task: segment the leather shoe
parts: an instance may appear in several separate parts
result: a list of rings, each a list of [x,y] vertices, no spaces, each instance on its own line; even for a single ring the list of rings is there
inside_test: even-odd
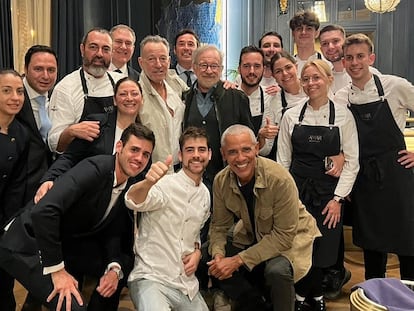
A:
[[[351,273],[348,269],[344,268],[342,271],[334,270],[330,271],[328,277],[327,275],[327,280],[324,287],[324,297],[327,299],[333,300],[338,299],[340,295],[342,290],[342,287],[349,281],[351,277]]]

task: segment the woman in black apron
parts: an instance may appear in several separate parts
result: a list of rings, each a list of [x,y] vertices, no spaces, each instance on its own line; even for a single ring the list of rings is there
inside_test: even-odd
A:
[[[307,209],[315,218],[322,236],[315,241],[313,256],[313,265],[308,275],[296,284],[297,299],[296,310],[305,310],[305,298],[314,297],[310,301],[315,305],[314,310],[325,310],[322,288],[323,268],[331,266],[336,262],[342,227],[342,205],[344,197],[350,193],[358,171],[358,144],[356,126],[351,113],[345,107],[335,105],[328,97],[329,88],[333,80],[332,72],[327,64],[320,60],[314,60],[305,64],[302,72],[301,81],[304,91],[309,97],[308,102],[288,110],[282,120],[278,144],[278,160],[289,169],[298,187],[300,198]],[[336,176],[340,167],[329,167],[329,156],[339,155],[340,151],[344,153],[345,163],[339,180]]]

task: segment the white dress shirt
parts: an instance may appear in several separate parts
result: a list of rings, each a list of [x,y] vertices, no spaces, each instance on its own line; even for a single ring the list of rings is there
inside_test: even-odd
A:
[[[308,99],[308,97],[301,87],[300,90],[298,94],[292,94],[285,91],[285,96],[287,103],[287,107],[285,108],[289,109],[298,105],[301,105],[305,103]],[[276,112],[276,123],[280,124],[282,117],[282,112],[283,106],[282,108],[281,92],[278,92],[276,96],[280,99],[277,101],[278,105]]]
[[[262,88],[263,92],[264,108],[262,120],[261,128],[266,125],[266,117],[269,118],[272,125],[278,124],[279,120],[277,120],[277,113],[278,107],[281,107],[280,98],[280,96],[273,95],[275,96],[270,95],[265,92],[264,88]],[[248,96],[249,100],[250,110],[252,117],[261,115],[261,94],[259,86],[252,94]],[[260,149],[259,154],[265,156],[269,154],[273,146],[274,139],[265,139],[265,145]],[[243,91],[240,85],[239,90]]]
[[[340,149],[343,153],[345,158],[345,163],[336,188],[334,194],[345,198],[351,191],[359,169],[359,153],[357,129],[353,116],[349,109],[345,106],[334,104],[335,110],[335,121],[334,125],[339,128],[340,142]],[[278,141],[277,156],[277,161],[286,168],[289,169],[291,164],[293,150],[292,145],[291,138],[294,127],[298,122],[299,116],[302,109],[303,105],[297,105],[286,112],[281,122]],[[329,102],[318,109],[320,110],[315,110],[309,105],[307,106],[304,118],[302,124],[314,126],[329,126]]]
[[[378,75],[384,90],[384,96],[387,100],[393,116],[402,133],[406,125],[407,109],[414,110],[414,85],[407,80],[398,76],[388,75]],[[361,90],[353,84],[340,90],[336,93],[334,98],[335,102],[339,104],[348,105],[350,100],[354,104],[364,104],[380,100],[373,76]]]
[[[115,70],[120,70],[122,75],[125,77],[128,77],[128,68],[126,62],[121,68],[117,68],[113,63],[110,63],[109,69],[107,70],[112,71],[118,72]]]
[[[158,282],[181,291],[191,299],[198,293],[199,286],[197,278],[194,274],[187,276],[184,270],[184,265],[182,261],[182,257],[195,251],[195,243],[200,243],[200,231],[209,216],[210,202],[210,195],[208,190],[202,182],[198,186],[182,170],[177,173],[164,176],[151,188],[145,201],[139,205],[128,199],[128,191],[125,196],[126,207],[141,212],[139,227],[134,247],[136,255],[134,267],[129,276],[129,281],[142,278]]]

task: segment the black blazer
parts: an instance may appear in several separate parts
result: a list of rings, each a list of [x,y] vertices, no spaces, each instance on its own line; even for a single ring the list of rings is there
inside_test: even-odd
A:
[[[40,181],[40,183],[47,181],[52,181],[67,171],[85,158],[101,154],[106,154],[110,155],[113,154],[113,149],[115,137],[117,114],[117,110],[115,105],[113,112],[109,113],[90,114],[87,118],[87,120],[96,120],[100,122],[100,132],[99,137],[92,142],[77,138],[73,140],[64,153],[59,156],[43,176]],[[151,164],[151,160],[142,173],[139,174],[140,177],[145,175]]]
[[[137,181],[130,178],[128,185],[118,198],[107,217],[102,221],[110,201],[114,182],[115,156],[109,155],[98,155],[81,161],[77,165],[55,180],[54,185],[38,203],[33,208],[31,214],[33,230],[41,256],[42,266],[49,266],[55,265],[63,261],[62,246],[66,249],[76,250],[82,239],[92,239],[104,249],[104,256],[105,265],[113,261],[119,263],[123,266],[121,255],[124,234],[132,238],[133,232],[133,222],[129,212],[124,203],[124,196],[130,184]]]
[[[139,80],[140,73],[131,66],[128,65],[127,67],[128,71],[128,77],[136,81],[140,81]]]
[[[16,119],[25,126],[29,134],[30,144],[28,156],[27,188],[23,198],[25,203],[32,200],[39,186],[39,182],[41,178],[48,169],[52,161],[52,153],[47,144],[43,140],[41,135],[37,127],[29,97],[25,90],[25,98],[23,106],[20,112],[17,114]]]
[[[23,125],[18,121],[15,118],[9,126],[8,135],[0,134],[0,229],[2,229],[5,224],[24,206],[23,196],[26,190],[27,170],[29,146],[29,135]]]

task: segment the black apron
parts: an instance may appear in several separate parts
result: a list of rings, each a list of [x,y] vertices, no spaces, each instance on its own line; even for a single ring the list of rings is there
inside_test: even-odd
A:
[[[83,69],[80,69],[80,75],[81,81],[84,94],[84,106],[80,121],[87,119],[87,116],[91,114],[105,113],[109,113],[113,112],[114,108],[113,102],[114,102],[113,96],[101,97],[93,97],[88,95],[88,89],[86,83],[85,75]],[[108,78],[113,88],[114,88],[115,84],[113,78],[107,73]]]
[[[285,92],[283,88],[282,87],[280,91],[281,95],[281,102],[282,106],[281,115],[282,115],[281,118],[282,120],[283,116],[288,109],[287,107],[288,105],[286,98]],[[277,150],[277,148],[278,134],[274,139],[273,145],[271,150],[267,156],[266,157],[273,160],[276,160]],[[280,125],[281,121],[281,119],[279,122]]]
[[[328,225],[323,225],[326,215],[321,214],[327,203],[333,198],[338,179],[326,174],[324,162],[325,157],[339,154],[340,150],[340,136],[338,127],[334,126],[335,118],[335,110],[334,105],[330,100],[329,105],[329,126],[318,126],[302,125],[305,113],[307,107],[307,103],[304,104],[299,117],[299,123],[295,125],[292,134],[292,159],[290,171],[296,183],[301,201],[316,220],[318,227],[322,234],[322,237],[316,240],[315,243],[313,258],[313,265],[317,267],[327,267],[332,265],[336,262],[342,226],[342,216],[340,221],[335,228],[328,229]]]
[[[259,85],[260,95],[260,102],[261,114],[253,117],[252,115],[252,121],[255,135],[257,136],[260,129],[263,121],[264,107],[264,94],[263,90]]]
[[[381,100],[360,105],[350,103],[350,109],[354,116],[358,131],[360,159],[360,170],[354,186],[352,195],[353,223],[353,241],[358,246],[370,250],[414,256],[414,174],[413,169],[407,169],[398,163],[398,151],[407,149],[403,134],[396,123],[384,94],[382,85],[378,77],[374,75],[374,80]]]

